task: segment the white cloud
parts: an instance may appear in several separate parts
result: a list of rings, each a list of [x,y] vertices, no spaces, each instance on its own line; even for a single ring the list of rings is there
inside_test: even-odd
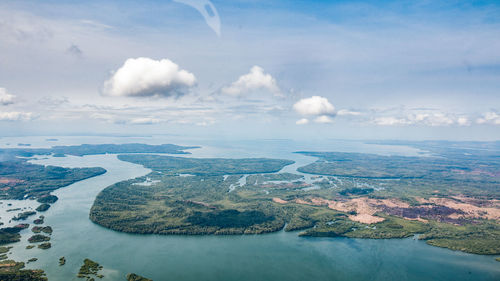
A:
[[[361,112],[353,111],[346,109],[342,109],[337,112],[337,115],[342,116],[359,116],[363,114]]]
[[[469,126],[470,124],[470,120],[466,117],[462,117],[464,116],[457,118],[457,124],[461,126]]]
[[[0,105],[8,105],[14,103],[14,101],[15,95],[13,95],[7,92],[8,91],[4,88],[0,88]]]
[[[372,123],[377,125],[388,126],[403,126],[416,125],[436,127],[457,125],[460,126],[469,126],[470,122],[468,118],[464,116],[457,117],[452,114],[447,114],[440,112],[419,112],[415,113],[408,113],[402,116],[386,116],[376,117],[372,119]]]
[[[296,121],[296,124],[299,125],[304,125],[309,123],[309,120],[307,118],[303,118],[301,119]]]
[[[80,20],[81,23],[87,25],[91,26],[92,27],[103,29],[110,29],[114,27],[103,23],[91,20]]]
[[[178,65],[167,59],[157,60],[141,57],[136,59],[132,58],[127,59],[123,65],[115,72],[111,78],[104,83],[104,87],[103,94],[111,96],[133,96],[137,97],[160,96],[168,97],[175,96],[180,96],[186,94],[192,87],[196,85],[196,79],[194,75],[188,71],[179,69]]]
[[[319,123],[332,123],[333,121],[333,120],[330,116],[324,115],[323,115],[316,117],[314,120],[314,122]]]
[[[293,105],[294,110],[298,113],[302,115],[334,115],[335,111],[334,106],[327,100],[329,99],[319,96],[311,96],[313,97],[301,99]]]
[[[14,111],[16,112],[0,112],[0,121],[28,121],[33,119],[33,114],[30,112],[20,112]]]
[[[439,112],[437,113],[426,113],[410,114],[408,117],[410,123],[413,124],[421,124],[431,126],[444,126],[453,125],[456,121],[451,117]]]
[[[102,121],[109,123],[115,123],[116,118],[113,115],[104,113],[92,113],[90,116],[90,118]]]
[[[500,114],[499,114],[495,112],[486,112],[488,113],[484,113],[482,117],[477,119],[476,122],[476,123],[481,124],[487,124],[500,125]]]
[[[277,84],[275,79],[269,74],[264,73],[264,69],[258,66],[253,66],[248,74],[240,76],[238,80],[234,82],[229,86],[221,88],[222,93],[236,96],[251,91],[262,89],[268,90],[276,96],[283,96]]]
[[[161,121],[159,119],[146,117],[147,118],[137,118],[130,120],[129,124],[140,125],[146,125],[157,124]]]
[[[385,126],[402,125],[408,125],[409,123],[409,121],[405,119],[393,117],[378,117],[373,120],[373,124]]]

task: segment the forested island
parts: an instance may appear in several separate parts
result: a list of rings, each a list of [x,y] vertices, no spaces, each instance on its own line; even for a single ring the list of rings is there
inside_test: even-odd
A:
[[[96,199],[90,213],[91,220],[106,227],[120,231],[134,233],[185,234],[245,234],[266,233],[282,230],[304,230],[300,236],[339,236],[363,238],[402,238],[420,234],[419,239],[425,240],[428,244],[478,254],[500,254],[500,197],[499,182],[500,166],[494,154],[484,158],[484,152],[479,156],[468,153],[458,157],[448,151],[441,151],[441,155],[425,157],[385,156],[371,154],[326,152],[299,152],[319,158],[317,162],[298,168],[300,172],[316,174],[308,183],[300,174],[274,173],[292,162],[284,160],[268,159],[205,159],[185,158],[151,155],[120,155],[118,159],[144,165],[154,171],[145,177],[118,183],[103,190]]]
[[[237,182],[240,176],[223,178],[225,174],[240,175],[250,173],[270,173],[279,171],[285,166],[293,163],[294,161],[274,159],[205,159],[185,158],[151,155],[120,155],[119,159],[136,163],[140,163],[147,167],[156,170],[149,177],[155,180],[156,184],[148,185],[140,185],[146,178],[141,178],[118,183],[105,189],[100,193],[91,209],[90,218],[97,223],[116,230],[135,233],[192,234],[228,234],[261,233],[276,231],[282,228],[285,222],[282,216],[276,214],[277,209],[272,202],[256,200],[247,200],[228,193],[229,187]],[[180,176],[188,173],[190,176]]]

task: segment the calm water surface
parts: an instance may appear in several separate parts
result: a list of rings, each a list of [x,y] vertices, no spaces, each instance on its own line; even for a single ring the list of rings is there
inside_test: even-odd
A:
[[[45,214],[46,225],[53,226],[52,248],[48,250],[25,249],[30,231],[24,230],[21,243],[15,243],[10,258],[23,261],[36,256],[39,260],[27,266],[46,270],[49,280],[77,280],[76,275],[84,258],[91,258],[104,266],[104,280],[124,280],[127,273],[133,272],[158,281],[163,280],[500,280],[500,264],[490,256],[479,256],[433,247],[412,238],[406,239],[377,240],[338,238],[301,238],[295,233],[281,232],[263,235],[237,236],[181,236],[135,235],[120,233],[93,224],[88,218],[89,210],[97,194],[106,187],[116,182],[145,175],[150,171],[141,166],[120,161],[112,154],[80,157],[48,158],[31,161],[34,163],[70,167],[92,167],[99,166],[108,170],[106,174],[79,182],[53,192],[60,198]],[[297,150],[338,151],[356,151],[386,154],[418,155],[418,150],[402,147],[375,146],[340,141],[320,144],[298,144],[287,141],[263,141],[263,143],[216,144],[207,142],[202,149],[192,150],[194,157],[277,157],[296,160],[296,164],[286,167],[285,171],[293,172],[297,167],[312,162],[313,158],[290,153]],[[60,267],[57,260],[62,256],[66,257],[66,265]],[[155,139],[141,142],[160,143],[165,141]],[[95,143],[106,143],[105,139]]]

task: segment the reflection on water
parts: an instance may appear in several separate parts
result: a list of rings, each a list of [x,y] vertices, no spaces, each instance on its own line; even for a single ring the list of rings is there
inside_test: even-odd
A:
[[[77,280],[76,273],[84,258],[91,258],[104,266],[104,280],[124,280],[126,273],[133,272],[157,280],[500,280],[500,267],[492,257],[472,255],[429,246],[423,242],[413,239],[372,240],[339,238],[303,238],[294,233],[279,232],[271,234],[242,236],[181,236],[133,235],[112,231],[94,224],[88,218],[89,210],[96,195],[104,188],[116,182],[145,175],[151,171],[138,165],[120,161],[112,154],[80,157],[49,158],[31,161],[34,163],[70,167],[92,167],[99,166],[108,170],[106,174],[79,182],[54,192],[60,199],[45,213],[46,223],[54,229],[51,242],[53,246],[50,250],[25,249],[29,235],[23,234],[22,242],[15,244],[11,258],[22,261],[36,256],[39,260],[27,266],[45,269],[50,280]],[[296,160],[295,164],[285,168],[282,172],[294,172],[297,167],[312,162],[314,158],[292,153],[297,150],[354,150],[359,145],[359,151],[368,152],[368,145],[339,143],[318,145],[316,149],[310,144],[304,144],[303,148],[289,142],[265,141],[265,143],[210,144],[204,148],[192,150],[194,157],[275,157]],[[58,259],[65,255],[67,262],[63,267],[58,265]],[[379,151],[380,147],[374,147],[372,152],[391,153]],[[246,179],[242,176],[240,183]]]

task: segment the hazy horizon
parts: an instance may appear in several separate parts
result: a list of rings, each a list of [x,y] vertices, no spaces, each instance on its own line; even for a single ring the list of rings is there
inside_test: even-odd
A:
[[[30,0],[14,1],[0,2],[0,128],[3,136],[125,134],[170,134],[196,137],[250,139],[261,138],[319,139],[473,140],[480,141],[500,140],[500,4],[493,1],[398,2],[384,1],[272,1],[143,1],[139,4],[129,1],[91,1],[84,4],[61,0],[39,2]],[[212,4],[210,11],[204,11],[206,3]]]

